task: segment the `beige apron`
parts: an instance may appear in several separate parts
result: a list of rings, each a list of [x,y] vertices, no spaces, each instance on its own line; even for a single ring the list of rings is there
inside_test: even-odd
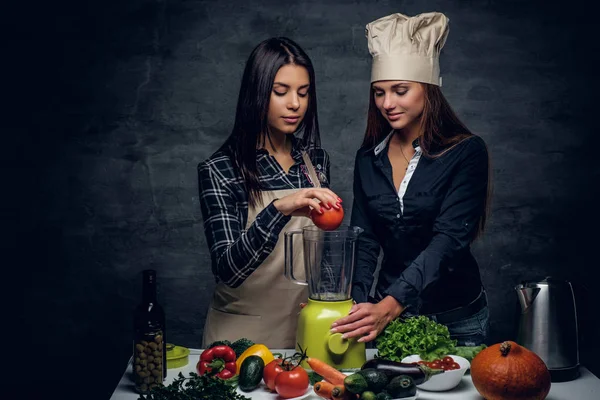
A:
[[[219,281],[217,285],[207,315],[204,329],[202,349],[216,340],[226,340],[233,341],[243,337],[275,349],[296,348],[296,327],[301,302],[306,302],[308,295],[307,286],[294,284],[284,276],[284,232],[313,225],[312,220],[306,217],[292,216],[280,234],[273,251],[239,287],[232,288]],[[259,213],[274,200],[294,193],[301,189],[262,191],[262,203],[254,207],[249,207],[246,229],[250,227]],[[293,245],[294,277],[302,282],[305,278],[302,235],[295,235]],[[310,158],[303,152],[302,156],[308,169],[309,175],[315,187],[321,187]]]

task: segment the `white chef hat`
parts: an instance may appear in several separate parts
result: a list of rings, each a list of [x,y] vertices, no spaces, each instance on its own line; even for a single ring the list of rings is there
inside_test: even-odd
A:
[[[383,80],[406,80],[427,83],[441,86],[441,81],[439,65],[439,54],[445,43],[449,30],[448,24],[449,20],[444,14],[437,12],[428,12],[411,17],[398,13],[392,14],[374,21],[366,25],[366,34],[370,53],[373,57],[371,82]]]

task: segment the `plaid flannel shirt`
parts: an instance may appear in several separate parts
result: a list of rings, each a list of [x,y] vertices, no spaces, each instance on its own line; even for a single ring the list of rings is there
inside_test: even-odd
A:
[[[235,174],[232,162],[229,156],[219,150],[207,160],[198,165],[199,197],[205,233],[211,256],[212,270],[217,282],[221,281],[231,287],[238,287],[268,256],[277,244],[279,234],[291,217],[284,215],[275,208],[271,201],[257,216],[255,222],[246,230],[246,225],[248,214],[248,196],[241,176]],[[299,189],[313,187],[302,157],[302,146],[298,140],[294,140],[291,154],[295,162],[286,174],[275,159],[265,149],[257,150],[257,161],[259,176],[265,190]],[[329,187],[330,161],[326,151],[320,148],[308,153],[322,187]]]

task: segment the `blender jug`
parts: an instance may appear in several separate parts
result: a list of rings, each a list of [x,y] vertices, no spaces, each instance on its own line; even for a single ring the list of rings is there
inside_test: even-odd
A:
[[[357,252],[357,238],[363,229],[356,227],[343,227],[333,231],[324,231],[314,226],[309,226],[300,230],[285,232],[285,276],[296,284],[307,285],[309,296],[307,304],[300,312],[296,337],[297,345],[306,351],[309,356],[317,358],[337,368],[360,368],[366,360],[365,344],[352,339],[343,339],[341,333],[330,333],[330,327],[334,321],[347,315],[353,304],[350,294]],[[294,250],[292,237],[300,233],[302,237],[306,281],[298,280],[293,273],[293,260]]]

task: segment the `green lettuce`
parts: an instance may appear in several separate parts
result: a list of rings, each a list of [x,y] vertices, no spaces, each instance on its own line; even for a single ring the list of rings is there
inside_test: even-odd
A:
[[[454,354],[457,341],[450,339],[450,335],[447,327],[432,320],[425,316],[417,316],[404,319],[396,319],[391,322],[379,336],[376,341],[376,347],[378,351],[377,357],[399,362],[405,357],[410,355],[417,354],[424,360],[429,361],[442,358],[447,355]]]
[[[483,345],[475,346],[457,346],[452,354],[460,356],[466,359],[470,362],[471,362],[474,357],[482,350],[487,347],[485,344],[481,344]]]

